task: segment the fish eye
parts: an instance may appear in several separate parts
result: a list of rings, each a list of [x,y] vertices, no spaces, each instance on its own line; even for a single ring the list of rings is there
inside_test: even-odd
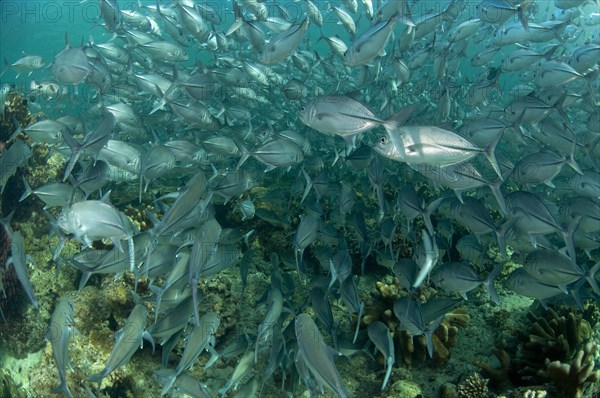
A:
[[[344,57],[346,57],[348,53],[348,51],[345,51],[343,54]]]
[[[303,106],[300,108],[300,112],[304,112],[305,110],[305,106]]]
[[[380,144],[386,144],[387,142],[387,138],[388,137],[382,136],[379,141],[380,141]]]

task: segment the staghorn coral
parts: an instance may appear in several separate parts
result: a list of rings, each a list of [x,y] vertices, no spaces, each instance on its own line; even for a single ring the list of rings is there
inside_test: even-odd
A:
[[[595,366],[594,357],[597,351],[597,346],[594,342],[589,342],[580,350],[579,350],[570,363],[565,363],[557,360],[552,362],[546,359],[547,370],[546,370],[548,377],[552,378],[557,388],[571,398],[577,398],[584,397],[584,392],[587,383],[593,383],[600,380],[600,371],[594,370]]]
[[[488,396],[488,390],[487,385],[489,380],[482,377],[479,373],[474,373],[465,380],[465,382],[458,386],[458,398],[483,398]]]

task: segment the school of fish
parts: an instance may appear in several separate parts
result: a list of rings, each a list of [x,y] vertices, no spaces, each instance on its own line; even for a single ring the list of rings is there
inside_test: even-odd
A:
[[[360,352],[369,340],[383,357],[381,391],[393,384],[396,362],[393,331],[384,322],[362,323],[366,298],[361,279],[377,270],[394,276],[406,294],[392,305],[398,329],[426,339],[428,355],[433,356],[432,336],[446,314],[483,285],[492,303],[499,304],[506,289],[546,304],[560,301],[581,309],[585,300],[598,300],[600,259],[600,19],[597,2],[589,0],[454,0],[445,2],[364,0],[266,2],[257,0],[140,2],[127,10],[119,0],[99,0],[97,26],[82,40],[66,33],[65,43],[45,43],[56,51],[52,61],[28,54],[17,60],[4,60],[2,102],[16,90],[5,78],[32,80],[23,95],[48,117],[25,126],[12,119],[14,130],[0,152],[0,193],[23,186],[18,207],[34,200],[43,202],[48,234],[58,237],[52,252],[54,262],[81,270],[80,290],[93,275],[133,274],[133,309],[115,336],[114,346],[103,369],[89,369],[88,378],[74,383],[69,377],[69,347],[77,330],[72,296],[57,299],[47,335],[58,371],[56,392],[70,397],[99,392],[103,381],[137,354],[144,341],[160,343],[162,360],[154,375],[163,389],[152,396],[180,393],[195,397],[260,396],[266,383],[277,383],[282,395],[308,393],[314,398],[327,389],[341,398],[354,396],[336,365],[339,355]],[[245,288],[254,257],[253,241],[266,239],[273,230],[287,231],[288,245],[264,259],[271,267],[257,322],[237,337],[231,329],[224,335],[220,313],[199,311],[202,296],[198,285],[224,271],[239,273]],[[40,306],[28,277],[30,258],[17,224],[5,213],[1,223],[12,244],[8,260],[33,307]],[[30,186],[27,170],[34,146],[43,146],[64,159],[61,175],[41,186]],[[238,365],[217,392],[188,373],[201,355],[207,355],[206,369],[217,365],[224,356],[238,355]],[[125,213],[124,199],[111,197],[112,189],[131,187],[126,205],[143,206],[151,226],[141,232]],[[424,286],[435,286],[441,297],[420,303],[417,292]],[[66,240],[77,241],[81,251],[73,257],[60,253]],[[75,101],[82,112],[69,112],[65,97]],[[345,318],[331,312],[335,302],[349,314]],[[508,274],[507,262],[521,265]]]

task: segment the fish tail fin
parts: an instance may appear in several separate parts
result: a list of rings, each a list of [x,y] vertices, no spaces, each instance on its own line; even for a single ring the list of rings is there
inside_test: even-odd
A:
[[[165,383],[161,392],[161,397],[166,395],[173,386],[176,380],[177,376],[177,372],[174,370],[165,370],[163,374],[161,375],[163,376],[167,379]]]
[[[567,160],[567,164],[576,172],[581,175],[583,175],[583,172],[581,168],[577,162],[574,157],[574,152],[570,153]]]
[[[66,380],[63,380],[59,386],[53,389],[53,393],[58,394],[62,393],[69,398],[73,398],[73,396],[70,391],[66,383]]]
[[[306,181],[306,186],[302,197],[300,203],[304,203],[303,202],[306,198],[310,192],[310,191],[313,186],[313,182],[308,174],[304,169],[302,166],[301,170],[301,174],[302,173]]]
[[[105,368],[105,370],[103,370],[99,373],[88,376],[87,380],[91,382],[96,382],[101,383],[104,378],[108,375],[108,373]]]
[[[397,111],[384,121],[384,126],[388,131],[388,128],[394,129],[403,125],[409,120],[414,112],[417,108],[419,104],[415,103],[406,106]]]
[[[80,280],[78,290],[82,290],[84,288],[92,274],[91,272],[87,272],[83,271]],[[57,266],[57,275],[59,271],[58,267]]]
[[[501,186],[502,185],[504,181],[502,180],[498,180],[498,181],[489,185],[490,189],[492,192],[498,204],[501,214],[505,216],[507,213],[506,204],[505,199],[502,193]]]
[[[431,328],[428,328],[425,332],[427,350],[430,358],[434,357],[433,356],[434,348],[432,336],[435,331],[439,326],[444,318],[444,316],[440,316],[434,323]]]
[[[574,234],[579,226],[582,216],[580,215],[573,220],[569,223],[565,229],[561,231],[566,247],[569,256],[574,264],[576,260],[576,251],[574,243]]]
[[[246,147],[242,143],[237,140],[234,139],[234,142],[242,154],[242,155],[236,167],[236,171],[240,169],[242,165],[246,162],[251,155],[251,154]]]
[[[343,155],[343,152],[337,150],[337,148],[334,148],[334,151],[335,155],[334,159],[332,163],[332,167],[337,163],[340,158],[340,155]]]
[[[530,31],[529,30],[528,22],[526,16],[527,9],[529,5],[532,2],[529,0],[525,0],[518,6],[517,7],[518,18],[521,24],[526,31]]]
[[[128,254],[130,267],[130,271],[134,273],[135,267],[135,253],[134,242],[132,237],[131,235],[127,237],[128,243]]]
[[[490,296],[495,304],[499,304],[499,298],[493,283],[494,281],[500,273],[504,265],[504,261],[494,267],[492,271],[485,280],[484,284]]]
[[[65,130],[61,133],[63,138],[71,150],[71,155],[67,164],[63,177],[63,183],[68,178],[76,164],[83,149],[83,146],[79,143],[72,137],[70,133]]]
[[[159,287],[154,285],[149,285],[149,290],[156,296],[155,307],[155,323],[157,322],[160,308],[161,300],[162,302],[163,291],[164,290]]]
[[[564,121],[570,124],[570,120],[568,116],[564,110],[563,107],[564,102],[567,96],[567,92],[565,91],[560,98],[553,107],[559,114]]]
[[[138,200],[140,205],[142,202],[142,195],[144,174],[143,174],[142,170],[140,170],[139,181],[139,196]]]
[[[497,138],[486,147],[484,151],[484,155],[496,173],[500,180],[504,180],[499,164],[498,164],[495,152],[497,144],[498,144],[503,134],[499,134]]]
[[[600,158],[595,157],[594,151],[595,147],[600,143],[600,135],[598,135],[588,143],[585,146],[585,151],[588,159],[593,163],[595,168],[600,168]]]
[[[573,143],[567,159],[567,163],[572,169],[578,173],[578,174],[583,175],[583,172],[581,168],[575,159],[575,152],[577,148],[577,140],[575,134],[575,132],[563,123],[563,126],[565,126],[567,130],[567,131],[571,133],[573,139],[572,141]]]
[[[4,58],[3,61],[3,68],[1,72],[0,71],[0,76],[1,78],[10,67],[10,63],[8,62],[6,58]]]
[[[598,262],[590,269],[586,275],[586,279],[592,288],[594,290],[595,294],[600,296],[600,289],[597,282],[595,278],[595,274],[600,270],[600,262]]]
[[[357,324],[356,326],[354,335],[353,340],[353,344],[355,344],[358,336],[359,330],[361,323],[362,318],[364,311],[364,304],[365,303],[361,302],[357,320]]]
[[[199,313],[199,309],[198,284],[198,278],[196,277],[197,278],[190,277],[190,283],[192,290],[192,294],[194,305],[194,323],[195,327],[200,325],[199,319],[200,319]]]
[[[506,243],[506,235],[507,229],[504,227],[509,223],[507,222],[495,230],[495,234],[497,242],[498,247],[502,256],[504,260],[507,260]]]
[[[25,188],[25,192],[22,195],[19,200],[19,202],[21,202],[31,195],[33,193],[30,186],[24,176],[22,176],[22,180],[24,184]]]
[[[13,115],[13,123],[15,126],[15,130],[13,134],[10,137],[8,141],[11,141],[15,139],[20,133],[24,133],[24,131],[21,126],[17,119]]]
[[[437,246],[435,244],[435,237],[430,235],[425,229],[422,232],[423,248],[424,246],[425,258],[424,263],[420,269],[416,278],[412,286],[414,288],[419,287],[422,283],[429,275],[437,262],[439,254],[437,250]]]
[[[168,102],[168,96],[172,93],[176,86],[176,83],[173,83],[165,93],[163,93],[159,86],[155,84],[155,87],[159,95],[159,99],[157,103],[150,112],[150,115],[163,108]]]
[[[434,229],[431,220],[431,216],[433,212],[435,212],[440,205],[444,199],[443,197],[437,199],[428,205],[425,210],[423,214],[422,214],[427,230],[431,236],[434,236]]]

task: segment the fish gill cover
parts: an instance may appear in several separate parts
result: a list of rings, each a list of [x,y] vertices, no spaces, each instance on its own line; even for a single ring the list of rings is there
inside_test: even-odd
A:
[[[600,9],[592,0],[332,1],[137,1],[97,0],[66,2],[0,1],[0,179],[2,228],[0,238],[0,396],[137,397],[188,396],[482,397],[487,396],[592,397],[599,393],[597,361],[600,248]]]

